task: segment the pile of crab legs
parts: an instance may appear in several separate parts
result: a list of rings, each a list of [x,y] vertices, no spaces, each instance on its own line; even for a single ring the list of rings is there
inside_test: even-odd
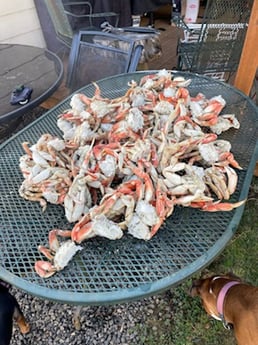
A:
[[[35,270],[42,277],[49,277],[63,269],[77,252],[82,249],[81,242],[96,236],[102,236],[113,240],[121,238],[126,230],[134,237],[149,241],[157,232],[168,217],[172,215],[175,206],[194,207],[207,212],[229,211],[242,205],[245,200],[233,203],[228,201],[236,189],[238,180],[236,169],[242,169],[232,154],[230,142],[218,138],[219,134],[231,128],[238,129],[239,123],[235,115],[220,113],[227,103],[220,95],[208,99],[201,93],[191,97],[188,87],[192,80],[173,75],[169,71],[163,70],[153,74],[145,75],[139,82],[131,81],[125,94],[120,97],[113,99],[102,97],[100,88],[94,83],[96,90],[92,98],[82,94],[73,94],[69,108],[58,117],[57,124],[63,133],[63,137],[59,138],[48,133],[41,136],[36,144],[22,143],[25,153],[20,159],[20,167],[24,180],[19,190],[20,196],[28,200],[39,202],[44,211],[49,203],[63,205],[67,220],[74,225],[72,230],[53,229],[49,233],[49,248],[39,245],[39,250],[49,261],[40,260],[35,263]],[[68,238],[60,242],[60,238]]]

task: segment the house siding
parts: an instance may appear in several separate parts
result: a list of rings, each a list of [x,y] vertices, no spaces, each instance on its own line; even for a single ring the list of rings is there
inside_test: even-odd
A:
[[[42,32],[36,10],[35,5],[33,0],[21,0],[23,1],[15,0],[8,1],[4,0],[0,0],[0,43],[13,43],[31,45],[41,47],[46,47],[46,44]]]

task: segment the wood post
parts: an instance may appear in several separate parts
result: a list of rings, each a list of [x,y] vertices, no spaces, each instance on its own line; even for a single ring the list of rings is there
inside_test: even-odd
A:
[[[254,0],[251,14],[247,31],[246,37],[243,48],[238,69],[236,75],[234,86],[243,92],[248,96],[249,96],[255,77],[258,66],[258,0]],[[258,163],[257,161],[254,173],[255,176],[258,176]]]
[[[248,96],[249,96],[255,77],[256,71],[258,67],[258,0],[254,0],[251,14],[248,27],[244,44],[242,52],[238,69],[236,75],[235,79],[234,86],[239,89],[243,92]]]

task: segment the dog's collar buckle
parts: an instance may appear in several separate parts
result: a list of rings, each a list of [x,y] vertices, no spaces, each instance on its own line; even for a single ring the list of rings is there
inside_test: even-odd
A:
[[[233,329],[233,325],[231,323],[227,323],[227,321],[225,319],[223,314],[219,314],[219,316],[225,329],[230,330],[231,330]]]

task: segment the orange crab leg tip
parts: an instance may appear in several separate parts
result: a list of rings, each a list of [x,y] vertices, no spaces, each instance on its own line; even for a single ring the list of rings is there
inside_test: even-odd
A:
[[[41,260],[37,261],[36,260],[34,267],[36,272],[39,276],[43,278],[47,278],[50,277],[56,273],[56,270],[52,264],[48,262]]]
[[[202,210],[205,211],[211,212],[226,211],[230,211],[243,205],[246,201],[246,199],[243,200],[239,202],[233,203],[224,203],[210,204],[203,206]]]
[[[41,245],[38,246],[38,251],[42,253],[46,257],[50,260],[53,260],[54,256],[52,255],[51,250]]]
[[[87,97],[87,96],[83,94],[79,94],[79,97],[81,101],[82,102],[88,106],[90,105],[91,101],[91,99]]]

